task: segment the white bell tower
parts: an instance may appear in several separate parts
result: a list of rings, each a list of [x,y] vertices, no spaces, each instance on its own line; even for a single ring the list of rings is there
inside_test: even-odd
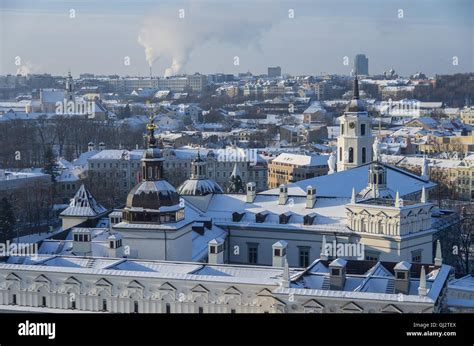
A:
[[[339,117],[341,133],[337,140],[337,171],[347,170],[372,161],[373,157],[372,148],[374,139],[372,135],[371,126],[371,118],[365,108],[363,101],[359,99],[359,91],[357,75],[354,81],[353,99],[349,102],[343,115]]]

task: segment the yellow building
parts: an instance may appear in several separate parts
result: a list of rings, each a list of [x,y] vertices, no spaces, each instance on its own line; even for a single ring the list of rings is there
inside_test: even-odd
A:
[[[422,153],[429,154],[443,152],[455,152],[466,153],[474,151],[474,130],[469,135],[465,136],[442,136],[428,135],[427,143],[419,143],[419,152]]]
[[[302,155],[286,153],[282,153],[268,164],[268,189],[276,188],[283,184],[287,185],[294,182],[319,176],[324,175],[328,173],[328,166],[327,161],[330,155]]]
[[[461,110],[460,115],[461,121],[465,124],[470,125],[474,125],[474,107],[465,107],[465,108]]]

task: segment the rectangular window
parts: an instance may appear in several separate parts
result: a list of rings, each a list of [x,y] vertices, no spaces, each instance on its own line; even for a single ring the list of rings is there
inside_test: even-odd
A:
[[[198,309],[198,313],[202,314],[203,312],[203,307],[199,307]]]
[[[171,307],[169,303],[166,303],[165,310],[166,308],[166,313],[169,314],[171,313]]]
[[[17,298],[16,294],[13,294],[12,297],[12,305],[16,305],[17,303]]]
[[[361,124],[361,136],[365,136],[366,130],[366,126],[365,124]]]
[[[42,296],[41,306],[44,307],[46,307],[46,297],[44,296]]]
[[[410,262],[417,263],[421,263],[421,251],[419,250],[415,251],[413,251],[412,254],[412,261]]]
[[[108,300],[104,299],[102,301],[102,311],[107,311],[107,301]]]
[[[134,313],[138,313],[139,312],[139,308],[138,303],[137,301],[134,301]]]
[[[258,244],[249,244],[248,247],[248,262],[251,264],[257,264],[258,260]]]
[[[308,247],[300,247],[299,250],[299,266],[303,268],[305,268],[309,266],[310,252],[310,248]]]

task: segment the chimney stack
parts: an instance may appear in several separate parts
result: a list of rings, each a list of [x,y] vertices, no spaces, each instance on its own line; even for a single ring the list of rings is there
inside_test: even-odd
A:
[[[333,290],[342,290],[344,287],[346,276],[346,270],[347,260],[341,258],[337,258],[339,259],[334,260],[329,264],[330,276],[330,289]]]
[[[395,277],[395,292],[398,293],[408,294],[409,290],[410,272],[412,264],[406,261],[404,261],[397,263],[398,264],[394,267]]]
[[[285,205],[288,198],[288,193],[287,186],[283,184],[282,183],[279,187],[279,205]]]
[[[246,198],[246,202],[249,203],[253,203],[254,199],[255,201],[256,193],[256,184],[253,182],[249,182],[248,184],[247,182]]]
[[[272,266],[277,267],[283,267],[285,262],[287,258],[286,253],[287,255],[287,247],[288,243],[284,240],[280,240],[272,245]]]
[[[221,238],[215,238],[208,242],[208,263],[211,264],[223,264],[224,262],[224,240]]]
[[[306,209],[311,209],[313,208],[316,201],[316,189],[311,186],[309,186],[308,185],[307,190]]]

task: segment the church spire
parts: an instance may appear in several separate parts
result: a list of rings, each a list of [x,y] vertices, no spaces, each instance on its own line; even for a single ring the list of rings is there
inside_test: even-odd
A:
[[[358,100],[359,98],[359,91],[358,78],[357,73],[354,80],[353,91],[353,99]]]
[[[151,148],[156,148],[156,139],[154,133],[154,132],[157,127],[155,123],[154,124],[155,116],[153,113],[149,118],[150,122],[147,124],[148,136],[148,147]]]

